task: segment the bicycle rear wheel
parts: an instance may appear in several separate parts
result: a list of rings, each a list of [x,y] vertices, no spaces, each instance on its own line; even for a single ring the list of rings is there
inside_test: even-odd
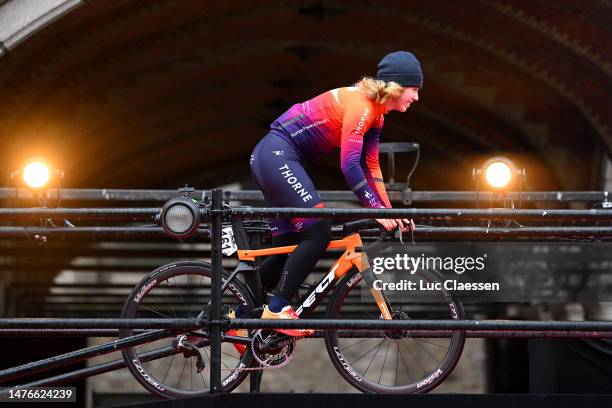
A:
[[[335,367],[346,380],[362,392],[383,393],[418,393],[430,391],[446,379],[459,359],[465,342],[465,331],[446,332],[445,337],[438,337],[442,333],[418,333],[407,330],[370,330],[366,331],[328,330],[325,334],[325,341],[328,353]],[[380,311],[361,275],[356,269],[346,275],[337,285],[328,306],[327,319],[366,319],[381,320]],[[425,301],[411,302],[404,298],[399,299],[389,298],[393,319],[449,319],[458,320],[464,317],[462,305],[447,291],[443,289]],[[416,272],[420,279],[432,282],[439,281],[439,277],[431,271]]]
[[[175,336],[139,346],[123,349],[122,354],[132,375],[149,391],[164,398],[181,398],[199,396],[209,393],[210,362],[210,344],[208,331],[203,329],[189,332],[177,331]],[[121,318],[196,318],[210,299],[211,268],[209,264],[196,261],[182,261],[162,266],[149,274],[133,289],[124,306]],[[222,347],[222,391],[229,392],[241,383],[249,372],[242,370],[251,365],[253,358],[250,347],[246,347],[246,352],[241,355],[232,343],[223,342]],[[222,303],[234,308],[241,304],[248,314],[254,307],[254,303],[249,292],[240,281],[235,278],[223,294]],[[182,335],[187,335],[187,339],[200,352],[185,355],[177,350],[178,341]],[[120,330],[120,337],[127,337],[133,334],[134,330]],[[204,363],[205,368],[198,372],[198,360]]]

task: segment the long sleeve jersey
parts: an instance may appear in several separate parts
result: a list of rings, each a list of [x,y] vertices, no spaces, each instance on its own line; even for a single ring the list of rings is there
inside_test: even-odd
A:
[[[361,94],[356,87],[345,87],[328,91],[307,101],[296,104],[274,121],[270,128],[280,130],[290,137],[292,142],[306,159],[311,160],[330,152],[335,148],[340,147],[340,166],[346,181],[364,206],[374,208],[391,207],[384,185],[379,163],[379,138],[383,126],[385,109],[383,105],[371,101]]]

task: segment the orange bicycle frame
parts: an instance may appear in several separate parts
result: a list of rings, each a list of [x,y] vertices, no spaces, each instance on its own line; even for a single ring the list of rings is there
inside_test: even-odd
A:
[[[338,280],[344,276],[354,265],[361,274],[371,269],[369,263],[366,253],[359,251],[362,246],[362,241],[359,233],[354,233],[342,239],[331,241],[326,250],[335,249],[344,249],[344,252],[332,266],[327,274],[318,285],[313,295],[326,289],[333,280]],[[249,250],[237,250],[239,260],[244,261],[254,261],[258,257],[281,254],[289,254],[294,251],[298,245],[275,247],[265,249]],[[382,292],[374,287],[370,287],[370,291],[376,302],[384,319],[391,320],[391,315],[388,304]],[[305,302],[308,306],[309,298]],[[300,311],[298,308],[298,315]]]

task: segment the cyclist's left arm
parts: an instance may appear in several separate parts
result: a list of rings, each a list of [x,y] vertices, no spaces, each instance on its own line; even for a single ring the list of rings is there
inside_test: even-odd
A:
[[[361,160],[361,164],[368,183],[376,194],[381,203],[387,208],[392,208],[384,183],[379,162],[379,142],[384,120],[382,115],[375,120],[372,126],[365,134]],[[395,221],[402,231],[407,229],[410,230],[416,230],[413,219],[403,219],[396,219]]]
[[[385,186],[379,162],[379,141],[384,119],[382,114],[375,121],[371,128],[367,131],[364,137],[364,142],[361,160],[361,165],[365,174],[369,185],[386,208],[392,208]]]

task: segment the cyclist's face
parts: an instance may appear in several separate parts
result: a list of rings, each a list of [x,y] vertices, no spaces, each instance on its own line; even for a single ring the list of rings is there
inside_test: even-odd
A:
[[[385,101],[385,105],[387,106],[387,111],[398,110],[396,111],[405,112],[409,108],[412,103],[418,101],[419,97],[418,95],[419,89],[418,87],[406,87],[398,97],[394,99]]]

